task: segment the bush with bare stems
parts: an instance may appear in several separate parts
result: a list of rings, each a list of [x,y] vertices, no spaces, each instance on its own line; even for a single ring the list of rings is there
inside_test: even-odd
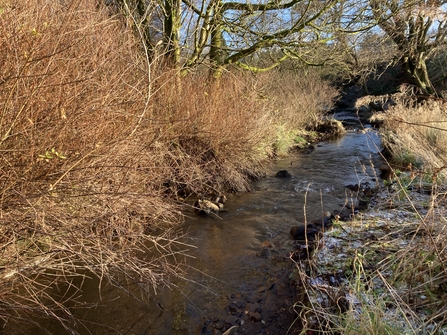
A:
[[[262,176],[262,164],[272,153],[272,146],[277,139],[276,126],[285,116],[279,112],[271,112],[275,94],[267,89],[268,80],[229,72],[218,84],[199,74],[182,79],[162,66],[161,57],[151,58],[142,53],[141,43],[127,26],[125,19],[113,15],[90,0],[58,1],[24,1],[0,2],[0,54],[3,61],[0,70],[0,248],[0,317],[10,330],[17,324],[40,317],[54,317],[67,328],[75,328],[76,322],[68,306],[87,307],[80,298],[83,278],[92,277],[123,288],[122,281],[138,284],[143,300],[150,296],[149,291],[169,283],[170,276],[182,276],[183,258],[191,246],[182,244],[174,229],[183,219],[181,198],[194,194],[228,190],[246,190],[250,179]],[[317,99],[303,91],[295,100],[303,102],[288,113],[295,118],[312,110],[313,119]]]
[[[155,142],[155,133],[141,128],[139,123],[148,98],[148,64],[138,58],[138,44],[120,21],[97,9],[92,1],[65,2],[18,1],[13,4],[2,2],[0,25],[2,33],[0,51],[3,61],[1,70],[0,163],[0,246],[1,250],[0,269],[1,295],[0,318],[9,325],[22,322],[30,317],[50,316],[59,320],[69,329],[75,322],[65,304],[83,306],[78,299],[83,277],[96,276],[102,281],[117,283],[117,276],[139,284],[142,290],[165,283],[168,275],[181,275],[175,264],[167,261],[169,255],[174,256],[183,249],[171,231],[172,225],[183,220],[175,203],[161,201],[160,179],[149,172],[157,167],[161,152],[144,150]]]

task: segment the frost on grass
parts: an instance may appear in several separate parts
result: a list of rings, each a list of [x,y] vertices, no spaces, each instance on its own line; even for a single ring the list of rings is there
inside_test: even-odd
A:
[[[305,295],[302,301],[295,306],[303,321],[304,328],[310,330],[325,330],[331,333],[356,334],[445,334],[447,329],[446,322],[445,294],[447,275],[445,267],[445,249],[447,245],[445,236],[446,190],[442,187],[433,184],[433,193],[420,192],[417,188],[403,188],[384,187],[372,200],[373,205],[368,211],[357,214],[352,221],[336,223],[333,229],[325,233],[311,258],[296,264],[296,276],[298,281],[305,288]]]

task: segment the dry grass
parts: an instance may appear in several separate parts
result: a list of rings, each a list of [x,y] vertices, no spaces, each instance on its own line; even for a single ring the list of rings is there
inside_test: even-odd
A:
[[[262,173],[262,164],[271,154],[271,146],[274,140],[274,133],[272,129],[273,120],[270,111],[271,105],[259,99],[250,82],[250,77],[229,74],[217,82],[211,79],[207,75],[195,74],[176,85],[162,85],[154,96],[154,116],[157,122],[151,126],[159,135],[159,139],[169,146],[164,158],[165,164],[172,168],[172,174],[165,177],[174,193],[183,196],[192,193],[215,193],[223,190],[246,191],[250,178],[258,178]]]
[[[304,114],[314,120],[321,106],[316,97],[309,98],[308,86],[297,92],[288,87],[285,95],[272,88],[270,79],[229,73],[218,84],[197,73],[181,80],[174,73],[162,67],[161,56],[152,60],[143,53],[140,42],[119,16],[112,16],[93,0],[44,1],[0,1],[0,54],[2,58],[0,89],[0,274],[0,317],[9,328],[39,316],[56,318],[67,328],[73,328],[76,322],[67,306],[86,307],[80,300],[83,278],[90,275],[118,286],[124,281],[136,283],[142,291],[141,300],[160,285],[169,285],[169,276],[183,276],[181,264],[191,246],[181,244],[174,228],[183,220],[183,204],[178,200],[191,194],[220,192],[224,190],[246,191],[250,179],[262,176],[262,162],[273,155],[273,145],[277,139],[277,125],[291,122],[286,131],[305,123]],[[294,96],[293,109],[280,102]],[[312,79],[309,84],[320,88],[318,79]],[[272,114],[273,102],[281,107]]]
[[[75,305],[83,281],[74,279],[89,275],[115,283],[117,274],[126,274],[127,280],[139,283],[142,290],[165,283],[167,276],[180,274],[175,264],[167,262],[167,257],[181,251],[171,230],[172,224],[182,220],[177,205],[161,201],[160,178],[147,173],[158,165],[157,151],[148,152],[145,148],[154,142],[154,134],[141,129],[139,122],[148,100],[148,64],[137,58],[138,43],[116,18],[110,18],[105,11],[98,11],[93,1],[79,1],[66,2],[1,2],[0,22],[2,37],[0,53],[4,61],[1,69],[0,166],[1,173],[0,182],[1,260],[0,279],[2,283],[0,317],[10,327],[33,316],[50,316],[59,320],[68,328],[75,323],[65,305],[69,300]],[[67,289],[58,295],[51,289],[58,285]],[[152,256],[145,258],[137,257],[144,253]]]
[[[253,85],[258,91],[261,97],[273,105],[272,112],[275,139],[273,144],[274,154],[280,156],[288,153],[291,147],[300,143],[306,142],[302,137],[304,130],[312,131],[317,129],[325,115],[332,107],[338,95],[338,91],[327,82],[320,79],[319,71],[299,70],[292,71],[281,70],[274,72],[259,75],[257,80]]]
[[[315,254],[306,262],[297,263],[295,275],[303,290],[302,298],[296,305],[296,311],[300,317],[296,322],[301,322],[301,334],[313,333],[340,334],[444,334],[447,328],[447,314],[445,294],[447,279],[447,260],[445,252],[447,248],[446,219],[447,215],[446,186],[442,167],[445,163],[445,112],[438,104],[424,105],[412,108],[394,107],[382,116],[388,140],[387,144],[394,155],[393,160],[401,166],[392,170],[391,178],[384,182],[384,186],[372,200],[373,208],[356,216],[352,222],[344,222],[332,232],[327,233]],[[436,130],[436,140],[430,135]]]
[[[352,222],[342,224],[343,229],[329,233],[315,254],[309,261],[296,264],[296,274],[298,282],[303,288],[303,295],[296,305],[296,311],[301,317],[296,321],[302,323],[302,335],[313,332],[331,334],[441,334],[445,331],[447,322],[447,310],[445,306],[445,289],[447,281],[447,273],[445,252],[447,245],[445,230],[447,206],[445,188],[441,190],[434,184],[432,194],[427,197],[429,204],[422,203],[417,192],[411,193],[401,188],[389,192],[387,197],[382,196],[388,192],[383,190],[380,201],[373,210],[381,209],[383,215],[376,214],[359,216]],[[332,235],[336,238],[341,235],[337,243],[327,237]],[[389,209],[390,202],[394,208]]]
[[[332,86],[327,82],[321,80],[318,71],[304,70],[289,71],[270,73],[266,79],[268,83],[266,93],[267,96],[275,99],[275,107],[278,111],[277,120],[279,124],[287,124],[290,129],[298,129],[315,127],[321,122],[322,118],[333,106],[335,100],[339,93],[336,88]]]
[[[447,107],[443,101],[431,100],[424,101],[423,103],[417,104],[404,96],[396,98],[396,105],[392,106],[387,112],[375,117],[382,118],[383,122],[384,143],[391,151],[395,162],[403,168],[410,164],[418,168],[435,171],[447,165]],[[445,176],[446,170],[439,170],[440,173]]]
[[[405,91],[391,96],[376,97],[382,106],[392,101],[391,107],[382,113],[376,114],[374,118],[383,122],[381,130],[385,146],[391,151],[393,168],[390,179],[386,181],[374,203],[373,213],[360,215],[352,222],[341,224],[343,229],[333,232],[333,238],[341,237],[338,242],[324,241],[320,248],[308,263],[296,263],[296,276],[304,290],[302,300],[295,306],[302,325],[302,333],[353,334],[444,334],[447,328],[447,313],[445,295],[447,279],[447,261],[445,253],[447,246],[446,221],[447,209],[445,179],[447,167],[447,111],[442,101],[430,100],[418,104],[415,97]],[[339,280],[338,284],[328,281],[327,277]],[[367,96],[368,102],[375,97]]]

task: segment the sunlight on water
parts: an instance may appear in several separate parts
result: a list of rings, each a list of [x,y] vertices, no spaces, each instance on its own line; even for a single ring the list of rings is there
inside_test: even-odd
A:
[[[175,281],[176,288],[162,290],[150,300],[149,306],[138,304],[129,296],[112,290],[103,294],[103,304],[81,316],[96,323],[103,323],[120,329],[122,333],[186,335],[200,334],[200,326],[208,315],[226,314],[225,307],[228,302],[228,296],[235,292],[250,295],[269,280],[272,256],[283,260],[292,247],[289,232],[291,226],[308,219],[320,218],[323,211],[339,209],[349,195],[345,185],[368,181],[373,186],[377,181],[377,168],[381,162],[379,153],[381,149],[380,138],[373,130],[365,132],[350,132],[339,139],[318,144],[310,154],[298,153],[275,163],[270,167],[267,178],[253,184],[253,191],[247,194],[228,195],[227,211],[216,216],[202,217],[192,216],[181,229],[189,234],[184,241],[198,247],[190,250],[188,281]],[[292,178],[275,178],[276,171],[287,169]],[[91,297],[97,296],[97,283],[91,283]],[[289,263],[283,261],[280,266],[287,267]],[[263,243],[274,248],[262,248]],[[163,306],[164,312],[159,308],[159,304]]]

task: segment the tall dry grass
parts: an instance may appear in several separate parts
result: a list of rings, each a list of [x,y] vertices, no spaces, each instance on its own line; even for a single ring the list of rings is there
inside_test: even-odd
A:
[[[427,100],[420,103],[410,100],[405,96],[397,96],[395,105],[385,113],[375,118],[382,118],[383,122],[384,143],[392,152],[393,158],[398,165],[405,166],[410,163],[417,167],[435,171],[447,165],[447,107],[442,100]],[[439,172],[445,176],[445,170]]]
[[[447,164],[447,113],[442,101],[430,100],[418,104],[415,96],[403,92],[393,96],[394,105],[382,114],[376,115],[374,119],[383,121],[381,130],[385,144],[392,154],[390,165],[392,169],[391,177],[372,199],[372,213],[358,214],[352,222],[343,222],[331,237],[337,239],[339,235],[343,236],[336,244],[328,238],[329,248],[322,242],[316,254],[306,262],[296,263],[296,277],[303,288],[302,300],[296,304],[296,310],[299,315],[303,333],[352,334],[444,334],[447,327],[447,313],[445,293],[447,280],[446,235],[447,211],[445,175]],[[382,103],[389,102],[390,96],[382,96]],[[330,283],[325,276],[336,278]]]
[[[272,129],[271,105],[258,98],[257,93],[250,84],[251,78],[235,74],[229,74],[218,81],[209,78],[207,74],[195,74],[175,85],[162,85],[153,96],[153,113],[155,121],[151,126],[159,136],[158,143],[164,143],[168,150],[162,163],[172,168],[170,174],[165,176],[165,180],[172,192],[183,197],[189,194],[203,194],[220,192],[224,190],[247,191],[249,179],[258,178],[262,175],[262,164],[271,153],[271,146],[274,139],[274,133]],[[165,76],[171,76],[168,72]]]
[[[183,199],[191,194],[220,192],[224,190],[246,191],[250,179],[262,176],[262,165],[273,153],[273,145],[277,139],[278,124],[290,123],[288,129],[305,124],[300,114],[314,119],[314,108],[321,103],[317,97],[310,97],[306,89],[293,93],[293,84],[286,89],[294,98],[294,108],[288,108],[280,102],[291,95],[280,95],[268,77],[245,76],[239,73],[229,73],[219,82],[210,81],[207,76],[196,74],[183,79],[162,65],[162,55],[148,58],[137,35],[129,26],[129,21],[111,13],[93,0],[55,1],[0,1],[0,54],[3,60],[0,70],[0,251],[0,317],[9,329],[39,317],[57,318],[67,329],[74,329],[77,323],[68,307],[87,307],[80,298],[84,279],[90,275],[123,288],[123,282],[136,283],[142,291],[141,300],[147,299],[154,288],[169,284],[170,276],[183,276],[181,264],[192,246],[182,244],[174,229],[183,219]],[[280,108],[272,113],[274,103]]]
[[[336,99],[339,93],[337,88],[331,85],[329,82],[321,80],[320,72],[317,70],[301,69],[290,71],[284,70],[266,74],[265,83],[266,81],[266,95],[275,101],[275,108],[278,112],[277,117],[278,124],[286,124],[291,129],[300,129],[316,127],[321,122],[324,115],[331,110]]]
[[[275,138],[273,144],[273,154],[280,156],[288,153],[291,147],[303,141],[303,137],[309,136],[312,131],[316,130],[321,123],[327,113],[333,106],[339,94],[338,90],[327,81],[322,80],[320,71],[316,69],[311,70],[307,69],[289,70],[280,69],[280,70],[262,74],[257,76],[257,81],[252,84],[257,90],[260,97],[272,105],[273,130]]]

